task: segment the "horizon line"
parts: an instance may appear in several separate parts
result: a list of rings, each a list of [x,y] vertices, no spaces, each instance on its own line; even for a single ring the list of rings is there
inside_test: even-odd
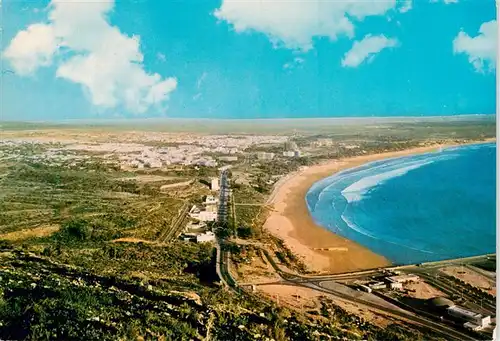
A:
[[[452,115],[412,116],[352,116],[330,117],[279,117],[257,118],[207,118],[185,117],[138,117],[100,118],[83,118],[50,120],[8,120],[0,119],[0,123],[27,123],[50,124],[93,123],[97,124],[110,123],[124,123],[142,121],[146,122],[159,121],[202,121],[206,122],[221,121],[235,122],[242,121],[297,121],[344,120],[375,120],[379,119],[384,120],[421,120],[444,119],[457,120],[466,118],[493,117],[497,117],[495,112],[490,114],[460,114]]]

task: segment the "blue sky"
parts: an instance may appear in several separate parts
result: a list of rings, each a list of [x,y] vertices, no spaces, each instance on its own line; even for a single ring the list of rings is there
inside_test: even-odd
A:
[[[1,120],[47,120],[128,117],[175,117],[238,118],[378,116],[486,114],[495,112],[496,44],[496,12],[494,0],[465,0],[303,1],[269,0],[240,2],[233,0],[122,1],[100,0],[77,1],[3,0],[3,30],[2,59]]]

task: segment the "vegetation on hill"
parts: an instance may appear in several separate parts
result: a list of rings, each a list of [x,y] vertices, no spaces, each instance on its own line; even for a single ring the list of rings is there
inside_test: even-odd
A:
[[[50,164],[34,159],[11,158],[0,164],[0,339],[53,340],[145,340],[396,340],[428,340],[437,338],[427,331],[395,324],[380,328],[336,306],[334,301],[325,299],[318,310],[299,312],[276,304],[252,294],[221,287],[215,271],[215,248],[209,244],[186,243],[161,236],[175,236],[175,222],[186,205],[197,202],[209,192],[204,180],[217,175],[216,168],[179,166],[169,170],[147,170],[128,172],[94,158],[70,166],[66,163]],[[232,179],[233,203],[256,205],[235,205],[229,222],[217,231],[228,236],[272,244],[273,257],[282,264],[302,272],[300,261],[281,241],[264,233],[262,229],[268,210],[265,203],[274,183],[280,176],[326,157],[338,157],[418,145],[426,134],[437,140],[454,131],[456,139],[472,135],[470,128],[458,124],[438,130],[421,124],[397,126],[382,138],[380,129],[334,127],[337,142],[357,141],[362,130],[366,133],[358,148],[350,149],[345,146],[321,155],[287,159],[279,156],[275,162],[244,163],[234,167],[249,175],[246,183],[240,183]],[[235,262],[243,263],[261,250],[251,244],[241,245],[230,240],[223,246],[230,249]],[[37,155],[47,147],[27,144],[15,152],[19,155]],[[194,180],[189,186],[163,191],[159,187],[177,181]],[[491,124],[478,123],[475,128],[483,138],[491,136]],[[300,147],[321,135],[295,138]],[[139,181],[138,176],[157,176],[166,178],[158,181]],[[320,129],[325,136],[331,136],[332,130]],[[415,139],[408,142],[402,138],[406,134]]]

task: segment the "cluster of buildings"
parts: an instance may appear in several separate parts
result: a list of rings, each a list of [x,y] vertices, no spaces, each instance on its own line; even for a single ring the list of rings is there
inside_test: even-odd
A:
[[[197,220],[204,222],[212,222],[217,221],[217,211],[218,199],[213,195],[208,195],[205,199],[201,208],[195,205],[194,204],[189,212],[190,217]],[[219,185],[217,179],[213,179],[211,185],[212,190],[215,191],[219,190]]]
[[[311,147],[329,147],[334,145],[334,143],[332,139],[330,138],[320,138],[310,143]]]
[[[274,154],[276,153],[268,152],[258,152],[257,155],[257,159],[262,161],[263,160],[267,160],[269,161],[274,159],[276,155]],[[302,156],[300,150],[297,149],[293,150],[286,150],[281,153],[285,157],[293,158],[294,157],[298,157]]]
[[[207,135],[185,134],[173,134],[156,132],[149,132],[141,134],[137,132],[133,132],[126,140],[130,141],[134,140],[144,142],[157,142],[174,144],[195,145],[209,148],[214,151],[225,152],[221,150],[231,149],[244,150],[254,145],[271,144],[282,144],[288,141],[288,137],[280,135],[239,135],[235,134],[221,135]]]
[[[189,223],[186,227],[185,232],[182,237],[186,241],[195,241],[198,243],[215,241],[215,234],[207,228],[207,222],[215,222],[218,218],[218,203],[219,201],[216,195],[207,195],[204,200],[202,207],[200,207],[193,205],[189,212],[189,216],[195,221]],[[211,190],[216,193],[219,191],[220,187],[218,178],[211,178]]]
[[[491,316],[484,316],[476,312],[471,311],[462,307],[458,306],[452,301],[446,298],[442,297],[436,297],[429,300],[429,303],[432,309],[440,313],[445,313],[449,318],[462,323],[464,328],[472,330],[477,331],[481,330],[487,327],[491,324]]]
[[[195,221],[189,223],[186,227],[183,234],[181,236],[182,239],[187,242],[205,243],[206,242],[214,242],[216,238],[215,234],[207,227],[206,223],[199,221]]]
[[[52,148],[48,151],[35,156],[35,161],[45,161],[61,165],[69,160],[85,160],[92,157],[111,162],[124,168],[160,168],[172,165],[217,167],[219,162],[237,162],[240,154],[250,147],[256,145],[274,145],[281,144],[286,146],[283,156],[288,157],[297,157],[301,155],[295,143],[285,136],[219,135],[178,135],[159,133],[140,134],[135,132],[123,135],[126,136],[131,135],[129,141],[141,141],[139,142],[81,142],[74,140],[58,141],[57,148]],[[26,144],[34,145],[41,144],[48,145],[47,141],[34,138],[22,139],[4,140],[0,143],[10,146],[11,155],[3,155],[0,149],[0,158],[26,156],[21,148],[16,152],[15,146]],[[261,152],[256,155],[259,160],[274,160],[275,153]],[[149,140],[160,144],[156,146],[146,145]]]
[[[164,147],[157,147],[149,146],[138,143],[110,143],[88,144],[68,144],[64,149],[105,153],[112,153],[118,156],[119,162],[123,167],[131,167],[140,169],[145,168],[159,168],[175,164],[189,166],[187,165],[214,167],[218,166],[218,162],[235,162],[239,160],[237,155],[253,145],[283,143],[289,139],[283,136],[245,136],[205,135],[207,136],[187,137],[181,137],[162,139],[160,141],[175,144],[175,145]],[[271,153],[264,153],[263,159],[271,160],[275,155]],[[222,154],[218,157],[212,156],[215,154]]]
[[[369,293],[370,293],[374,290],[388,289],[395,290],[402,290],[405,283],[417,282],[421,279],[417,275],[409,274],[402,275],[385,276],[383,280],[370,282],[366,284],[359,285],[360,289]]]
[[[162,167],[176,164],[181,165],[192,165],[212,167],[216,167],[218,163],[214,158],[203,154],[206,151],[199,147],[191,146],[181,146],[177,147],[157,148],[147,147],[142,150],[140,154],[123,154],[118,157],[122,166],[128,166],[141,169],[146,167],[153,168],[160,168]]]
[[[29,140],[0,140],[0,160],[13,160],[17,161],[21,160],[45,164],[49,164],[52,166],[64,166],[73,167],[82,162],[90,161],[92,159],[91,155],[79,153],[75,151],[69,151],[59,148],[54,148],[52,144],[45,143]],[[36,148],[41,147],[28,153],[28,148]],[[106,159],[105,163],[111,163],[110,159]]]
[[[273,160],[275,156],[275,153],[267,152],[258,152],[257,155],[258,160]]]
[[[491,323],[491,316],[484,316],[478,313],[456,305],[453,301],[443,297],[436,297],[429,300],[428,304],[431,310],[441,315],[439,316],[446,316],[451,320],[453,320],[463,324],[463,327],[472,330],[478,331],[488,327]],[[384,277],[381,277],[379,281],[373,281],[358,285],[359,289],[369,293],[375,290],[382,290],[386,289],[395,290],[402,290],[405,283],[415,283],[420,281],[420,279],[417,275],[411,274],[401,274],[388,271]]]

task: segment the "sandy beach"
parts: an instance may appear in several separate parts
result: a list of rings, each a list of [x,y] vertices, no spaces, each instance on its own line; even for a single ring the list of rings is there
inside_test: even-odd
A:
[[[319,273],[339,273],[387,266],[391,263],[385,258],[354,242],[338,235],[316,224],[311,217],[305,200],[305,196],[310,187],[316,182],[341,170],[358,166],[373,161],[389,158],[435,151],[440,145],[420,147],[402,151],[367,155],[350,158],[334,160],[310,167],[288,175],[279,181],[267,202],[274,205],[274,210],[269,216],[264,226],[271,234],[284,240],[287,246],[304,261],[309,270]]]

